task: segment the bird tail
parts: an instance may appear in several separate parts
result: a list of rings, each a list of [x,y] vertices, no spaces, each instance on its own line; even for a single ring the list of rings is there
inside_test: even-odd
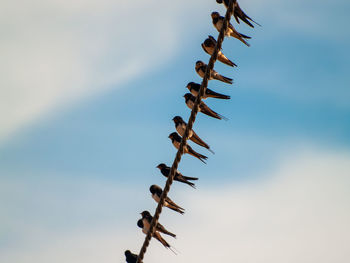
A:
[[[155,230],[153,237],[154,237],[163,244],[164,247],[169,248],[171,247],[169,243],[156,231]]]
[[[228,95],[221,94],[213,91],[211,90],[210,89],[210,93],[207,89],[206,96],[209,97],[220,99],[230,99],[230,96]]]
[[[227,58],[223,53],[219,52],[218,56],[218,60],[223,63],[230,66],[234,67],[238,66],[237,65]]]
[[[176,238],[176,235],[164,229],[164,230],[161,232],[165,234],[173,237]]]
[[[198,178],[194,177],[182,176],[185,178],[183,179],[190,180],[198,180]]]
[[[222,81],[226,83],[231,84],[233,83],[233,79],[223,76],[219,74],[216,74],[214,78],[218,80]]]
[[[243,34],[241,33],[239,33],[240,36],[245,39],[251,39],[251,37]]]
[[[168,208],[180,213],[180,214],[184,214],[184,211],[185,209],[179,206],[174,202],[171,199],[167,199],[165,204],[166,208],[167,206]]]
[[[242,21],[245,22],[245,23],[253,28],[254,28],[254,25],[251,23],[249,22],[251,21],[256,24],[256,25],[261,26],[260,24],[255,21],[247,15],[244,13],[243,14],[244,17],[241,17]]]
[[[208,157],[199,153],[198,153],[191,148],[189,146],[188,149],[189,147],[188,152],[189,154],[197,158],[201,161],[206,164],[207,163],[203,160],[206,160]]]
[[[197,134],[193,132],[192,138],[191,136],[190,139],[191,140],[197,144],[207,149],[214,154],[214,153],[210,148],[210,146],[201,139]]]
[[[176,206],[175,206],[168,204],[170,205],[165,206],[168,207],[170,209],[183,215],[184,213],[185,212],[181,209],[184,209]]]
[[[251,45],[244,39],[248,39],[252,38],[243,34],[239,33],[239,36],[241,36],[236,39],[238,39],[243,43],[249,47]]]
[[[187,181],[182,181],[187,184],[193,188],[196,189],[195,184],[191,182]]]

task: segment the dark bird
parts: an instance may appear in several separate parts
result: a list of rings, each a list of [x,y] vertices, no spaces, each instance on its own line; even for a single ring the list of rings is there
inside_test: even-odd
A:
[[[173,118],[174,124],[175,122],[175,127],[178,133],[182,136],[184,135],[187,124],[180,116],[176,116]],[[210,146],[206,143],[192,130],[190,130],[189,133],[189,139],[195,143],[207,149],[211,152],[214,153],[210,148]]]
[[[131,251],[130,250],[126,250],[124,254],[125,254],[126,260],[127,263],[136,263],[137,261],[137,259],[138,255],[131,253]]]
[[[214,70],[212,70],[210,74],[209,79],[210,80],[214,79],[219,80],[226,83],[231,84],[233,83],[233,81],[232,79],[221,75]],[[207,66],[204,62],[200,61],[197,61],[195,67],[195,69],[198,75],[203,78],[205,74],[207,67]]]
[[[143,225],[147,227],[148,229],[150,226],[151,222],[153,218],[149,211],[142,211],[144,212],[140,213],[142,215],[142,219]],[[176,238],[176,235],[165,229],[165,227],[159,223],[157,223],[156,227],[156,231],[160,232],[173,237]]]
[[[198,153],[191,148],[188,144],[186,144],[183,149],[185,154],[187,153],[197,158],[204,163],[207,163],[203,160],[206,160],[208,157],[199,153]],[[173,144],[176,149],[179,149],[182,138],[175,132],[173,132],[167,137],[170,138]]]
[[[174,180],[180,182],[187,184],[192,187],[195,188],[195,184],[189,181],[199,180],[195,177],[190,177],[182,175],[180,172],[176,171],[175,173]],[[166,164],[162,163],[155,168],[158,168],[162,174],[163,176],[168,177],[170,173],[171,167],[168,167]]]
[[[201,101],[199,105],[199,111],[207,115],[217,119],[222,119],[227,120],[227,118],[219,114],[212,110],[202,101]],[[192,109],[194,105],[196,98],[190,93],[186,93],[184,96],[186,104],[190,109]]]
[[[247,15],[245,13],[240,7],[237,1],[235,0],[233,0],[234,4],[234,13],[233,15],[238,24],[240,23],[239,19],[240,19],[248,25],[253,28],[254,28],[254,25],[250,22],[252,22],[260,26],[262,26],[256,22]],[[220,4],[222,3],[224,4],[226,8],[228,8],[230,0],[216,0],[216,2]]]
[[[201,45],[203,49],[207,54],[212,55],[214,52],[215,47],[217,43],[215,39],[215,38],[210,35],[208,37]],[[225,64],[233,67],[237,65],[230,60],[223,54],[221,50],[219,50],[217,59],[221,62]]]
[[[171,248],[170,244],[163,238],[157,230],[154,233],[153,237],[157,239],[158,241],[162,243],[165,248]],[[142,219],[139,219],[137,223],[137,226],[141,228],[142,228],[142,232],[146,235],[147,235],[149,230],[149,225],[147,228],[146,224],[145,226]]]
[[[179,206],[168,197],[165,198],[164,206],[168,207],[168,208],[173,210],[181,214],[184,214],[184,208],[183,208]],[[162,188],[157,185],[151,185],[149,190],[150,190],[153,199],[158,203],[159,203],[160,199],[161,196],[163,191]]]
[[[246,39],[250,39],[251,37],[245,35],[236,31],[236,30],[230,22],[224,36],[231,36],[239,40],[245,44],[245,45],[250,46],[249,43],[244,40]],[[224,17],[220,16],[221,15],[217,12],[212,12],[211,16],[212,18],[212,23],[219,33],[223,25]]]
[[[215,92],[212,90],[208,88],[207,88],[204,95],[203,95],[202,99],[210,98],[225,99],[230,99],[230,96],[222,94]],[[191,82],[189,83],[188,83],[186,87],[195,97],[198,95],[200,88],[201,85],[197,83]]]

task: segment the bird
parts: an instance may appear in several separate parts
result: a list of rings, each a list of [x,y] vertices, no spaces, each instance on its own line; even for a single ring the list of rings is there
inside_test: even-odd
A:
[[[157,239],[158,241],[162,243],[165,248],[171,248],[170,244],[160,235],[160,234],[157,230],[155,231],[154,232],[153,237]],[[140,218],[137,222],[137,226],[142,229],[142,232],[146,235],[147,235],[149,230],[149,225],[148,227],[143,224],[143,220],[141,219]]]
[[[137,261],[138,255],[131,253],[131,251],[130,250],[126,250],[124,254],[125,254],[126,260],[127,263],[136,263]],[[140,262],[142,263],[142,261]]]
[[[187,153],[197,158],[201,161],[206,164],[207,163],[203,160],[206,160],[208,157],[199,153],[198,153],[195,151],[186,143],[186,144],[183,148],[185,154]],[[180,145],[182,139],[180,135],[178,135],[175,131],[168,136],[168,138],[170,138],[173,144],[176,149],[179,149]]]
[[[233,80],[230,78],[223,76],[218,73],[213,69],[210,73],[209,80],[215,79],[226,83],[231,84],[233,83]],[[198,75],[203,78],[205,74],[207,67],[207,65],[203,62],[201,61],[197,61],[195,67],[195,69]]]
[[[228,27],[225,33],[225,36],[231,36],[239,40],[245,44],[245,45],[250,46],[249,43],[244,39],[250,39],[251,37],[245,35],[236,31],[236,30],[230,22],[228,25]],[[224,20],[224,16],[220,16],[219,12],[211,12],[212,22],[215,28],[220,32],[221,29],[223,25]]]
[[[174,121],[175,127],[178,133],[182,136],[184,136],[185,131],[187,124],[180,116],[175,116],[172,120]],[[189,136],[188,138],[195,143],[207,149],[214,154],[214,153],[210,148],[210,146],[206,143],[191,129],[189,132]]]
[[[189,181],[194,181],[199,179],[195,177],[190,177],[182,175],[180,172],[176,171],[175,172],[174,180],[180,182],[184,183],[192,187],[193,188],[195,188],[195,184],[192,182]],[[171,168],[165,164],[164,163],[160,163],[156,168],[158,168],[159,169],[163,176],[168,177],[170,173]]]
[[[201,45],[203,49],[207,54],[212,55],[214,52],[215,47],[217,43],[215,39],[215,38],[210,35],[208,37]],[[221,50],[218,50],[218,55],[217,59],[221,62],[225,64],[233,67],[238,66],[230,60],[223,54]]]
[[[240,7],[237,1],[235,0],[233,0],[234,4],[234,11],[233,15],[238,24],[240,24],[239,18],[240,19],[248,25],[253,28],[254,28],[254,26],[251,22],[255,23],[256,25],[260,26],[262,26],[252,19],[247,15],[245,13]],[[228,8],[230,0],[216,0],[216,2],[220,4],[222,3],[224,4],[226,8]]]
[[[164,206],[168,208],[181,214],[184,214],[184,211],[185,209],[179,206],[168,197],[165,198]],[[151,185],[149,189],[152,195],[152,197],[158,204],[161,196],[163,191],[162,188],[157,185]]]
[[[202,99],[210,98],[225,99],[230,99],[230,96],[222,94],[215,92],[212,90],[208,88],[205,91],[204,96],[203,94]],[[193,82],[189,82],[186,87],[192,94],[192,95],[197,96],[199,92],[200,88],[201,85],[197,83]]]
[[[142,219],[143,225],[147,227],[148,229],[150,226],[151,222],[153,218],[149,211],[146,210],[139,214],[143,215],[142,216]],[[176,235],[165,229],[165,227],[159,223],[157,223],[156,227],[156,231],[160,232],[162,233],[173,237],[176,238]]]
[[[199,105],[199,111],[209,116],[217,119],[221,119],[228,120],[228,119],[220,114],[217,113],[211,109],[202,101],[201,101]],[[185,98],[186,106],[187,104],[188,108],[192,109],[195,103],[196,97],[195,97],[190,93],[186,93],[183,97]]]

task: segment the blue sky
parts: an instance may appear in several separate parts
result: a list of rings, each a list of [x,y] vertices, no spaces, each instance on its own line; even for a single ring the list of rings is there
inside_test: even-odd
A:
[[[122,2],[109,0],[65,3],[54,1],[43,2],[38,0],[25,2],[20,7],[11,2],[4,3],[0,20],[0,51],[3,59],[0,65],[3,75],[0,85],[0,197],[2,210],[0,214],[0,258],[2,262],[60,262],[104,262],[123,261],[123,249],[139,250],[144,237],[136,226],[139,212],[145,209],[153,211],[155,204],[148,194],[148,186],[154,183],[164,186],[165,181],[155,167],[160,162],[171,164],[176,153],[167,136],[175,129],[171,120],[176,114],[188,119],[190,113],[184,102],[185,85],[190,81],[201,82],[193,67],[197,60],[209,61],[209,57],[199,46],[208,34],[218,36],[211,23],[210,12],[214,9],[224,14],[224,8],[213,1],[179,1],[172,3],[149,1]],[[149,260],[155,262],[191,262],[194,250],[202,261],[209,262],[211,258],[203,252],[205,248],[212,249],[212,254],[225,250],[219,259],[227,260],[229,250],[237,250],[236,262],[260,262],[265,257],[271,262],[327,262],[331,258],[344,263],[349,256],[345,246],[350,229],[345,222],[350,219],[349,203],[350,141],[350,78],[348,72],[350,65],[348,18],[349,3],[345,1],[291,1],[240,1],[243,9],[263,26],[252,29],[244,25],[237,26],[239,31],[252,36],[249,49],[233,39],[225,39],[222,51],[239,66],[233,69],[220,63],[214,65],[217,71],[234,79],[232,87],[212,80],[208,87],[232,97],[230,101],[207,100],[207,105],[230,119],[226,123],[199,114],[194,129],[215,150],[215,155],[193,144],[195,149],[209,157],[207,165],[185,155],[179,169],[186,175],[200,177],[196,191],[175,183],[170,196],[188,209],[185,217],[179,217],[166,210],[160,221],[178,233],[179,238],[170,242],[182,253],[176,258],[155,242],[151,244]],[[207,202],[220,217],[209,216],[211,223],[204,220]],[[205,233],[218,239],[212,247],[202,241]],[[214,222],[221,224],[220,235],[209,228]],[[335,241],[320,242],[319,232]]]

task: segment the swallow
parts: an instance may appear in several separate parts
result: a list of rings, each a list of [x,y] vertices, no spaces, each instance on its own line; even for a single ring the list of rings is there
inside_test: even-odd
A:
[[[249,39],[252,37],[247,36],[236,31],[236,30],[230,22],[224,36],[231,36],[239,40],[245,44],[245,45],[250,46],[248,42],[245,41],[245,39]],[[212,18],[212,23],[219,33],[223,25],[224,17],[222,16],[217,12],[212,12],[211,16]]]
[[[233,83],[233,80],[230,78],[223,76],[218,73],[213,69],[210,73],[209,80],[210,80],[214,79],[219,80],[226,83],[231,84]],[[200,61],[197,61],[195,67],[195,69],[198,75],[203,78],[205,74],[207,67],[207,66],[204,62]]]
[[[214,52],[215,47],[217,43],[215,39],[215,38],[210,35],[208,37],[201,45],[203,49],[207,54],[212,55]],[[217,59],[221,62],[225,64],[233,67],[238,66],[230,60],[223,54],[221,50],[219,50]]]
[[[202,98],[203,99],[209,98],[226,99],[230,99],[230,96],[222,94],[215,92],[208,88],[207,88]],[[201,85],[197,83],[191,82],[189,83],[188,83],[186,87],[195,97],[198,95],[200,88]]]
[[[140,213],[142,216],[142,221],[144,226],[146,226],[146,228],[149,228],[152,220],[153,218],[149,211],[142,211],[144,212]],[[162,233],[173,237],[176,238],[176,235],[165,229],[165,227],[159,223],[157,223],[156,227],[156,231],[157,231]]]
[[[194,188],[195,188],[195,184],[189,181],[194,181],[199,179],[195,177],[190,177],[182,175],[180,172],[176,171],[175,173],[174,180],[180,182],[184,183]],[[170,173],[171,168],[166,165],[167,164],[161,163],[155,168],[158,168],[162,174],[163,176],[168,177]]]
[[[200,154],[195,151],[187,144],[183,147],[185,155],[187,153],[197,158],[201,161],[206,164],[205,160],[208,158],[207,156]],[[178,135],[175,131],[168,136],[168,138],[170,138],[173,144],[176,149],[179,149],[180,145],[182,139],[180,135]]]
[[[127,263],[136,263],[137,261],[138,255],[131,253],[131,251],[130,250],[126,250],[124,254],[125,254],[126,260]],[[142,261],[140,262],[142,263]]]
[[[157,230],[154,233],[153,237],[157,239],[158,241],[162,243],[165,248],[171,248],[170,244],[163,238]],[[143,224],[143,220],[141,219],[139,219],[137,223],[137,226],[141,228],[142,228],[142,232],[146,235],[148,234],[149,228]]]
[[[175,127],[178,133],[182,136],[184,135],[187,124],[180,116],[175,116],[172,120],[174,121]],[[189,139],[195,143],[207,149],[214,154],[214,153],[210,148],[210,146],[206,143],[192,130],[190,130],[189,133]]]
[[[227,118],[217,113],[211,109],[202,101],[201,101],[199,105],[199,111],[209,116],[217,119],[221,119],[228,120]],[[190,93],[186,93],[184,96],[186,104],[188,107],[188,108],[192,109],[195,103],[196,97],[195,97]]]
[[[184,214],[184,208],[183,208],[179,206],[168,197],[166,197],[164,204],[164,206],[168,207],[168,208],[181,214]],[[161,196],[163,191],[162,188],[157,185],[151,185],[149,190],[150,190],[153,199],[158,203],[159,203],[160,199]]]
[[[255,23],[256,25],[261,26],[261,25],[256,22],[247,15],[245,13],[240,7],[237,1],[235,0],[233,0],[234,4],[234,11],[233,15],[238,24],[240,24],[239,18],[240,19],[248,25],[253,28],[254,28],[254,26],[251,22]],[[216,0],[216,2],[220,4],[223,3],[227,9],[229,5],[229,0]]]

